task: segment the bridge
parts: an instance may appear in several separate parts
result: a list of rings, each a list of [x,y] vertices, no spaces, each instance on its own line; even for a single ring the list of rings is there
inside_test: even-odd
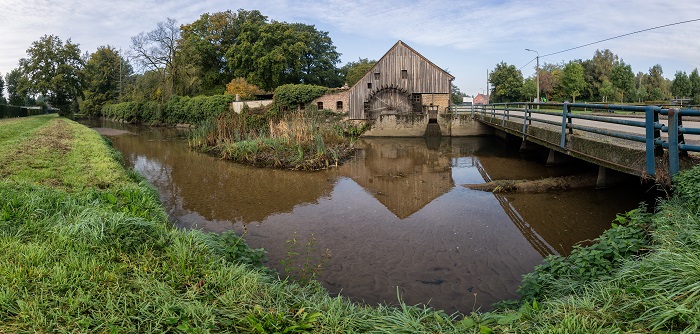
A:
[[[669,183],[671,178],[679,171],[700,163],[700,156],[692,152],[700,152],[700,110],[651,106],[641,106],[561,103],[504,103],[470,107],[451,107],[451,114],[455,117],[467,114],[473,119],[492,128],[502,136],[516,136],[522,141],[521,149],[526,149],[531,142],[550,149],[548,160],[550,164],[572,157],[599,165],[598,186],[605,187],[614,171],[652,179],[660,183]]]

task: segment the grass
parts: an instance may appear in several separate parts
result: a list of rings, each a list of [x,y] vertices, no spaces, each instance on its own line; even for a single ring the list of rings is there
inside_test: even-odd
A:
[[[403,332],[441,332],[450,327],[452,318],[444,314],[436,318],[432,310],[406,306],[400,309],[384,307],[374,308],[353,303],[342,297],[331,298],[317,282],[302,284],[279,279],[275,274],[260,266],[260,252],[249,249],[241,238],[232,233],[218,234],[180,230],[171,226],[154,190],[137,174],[124,170],[115,158],[117,153],[96,133],[66,119],[50,116],[0,122],[3,153],[11,152],[10,166],[3,164],[4,177],[0,180],[0,332],[112,333],[215,332],[263,333],[274,332],[305,333],[396,332],[400,326]]]
[[[176,229],[169,224],[156,192],[138,175],[122,168],[113,149],[98,134],[66,119],[53,116],[40,116],[0,121],[1,174],[0,183],[0,332],[25,333],[160,333],[167,332],[200,333],[218,332],[255,333],[642,333],[665,332],[694,333],[700,331],[700,207],[693,199],[700,185],[688,178],[673,199],[663,201],[651,219],[648,251],[622,260],[608,273],[592,280],[555,279],[550,285],[555,287],[540,300],[525,300],[497,311],[465,316],[402,304],[398,307],[364,306],[340,297],[330,297],[318,282],[299,283],[280,278],[260,265],[261,252],[248,248],[242,239],[232,233],[216,234]]]

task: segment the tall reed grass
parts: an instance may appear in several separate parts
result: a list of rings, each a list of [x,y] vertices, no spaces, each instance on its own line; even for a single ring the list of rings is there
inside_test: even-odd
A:
[[[269,119],[262,114],[244,110],[241,114],[229,113],[220,115],[216,120],[212,120],[204,124],[192,134],[189,141],[190,145],[204,151],[213,152],[225,159],[259,166],[307,170],[322,169],[337,165],[352,152],[353,136],[346,136],[336,117],[317,111],[300,111]]]

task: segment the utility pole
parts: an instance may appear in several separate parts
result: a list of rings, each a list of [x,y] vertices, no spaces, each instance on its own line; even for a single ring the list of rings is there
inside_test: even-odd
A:
[[[539,54],[537,51],[525,48],[527,49],[524,50],[534,52],[537,54],[536,59],[536,77],[537,97],[537,102],[539,103],[541,102],[540,95],[540,89],[539,70]]]

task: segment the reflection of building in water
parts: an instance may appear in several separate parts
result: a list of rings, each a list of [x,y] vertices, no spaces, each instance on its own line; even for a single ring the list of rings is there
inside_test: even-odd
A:
[[[369,192],[388,209],[401,219],[408,217],[454,187],[450,169],[451,161],[451,155],[443,150],[429,150],[423,140],[411,138],[391,139],[381,139],[363,140],[356,144],[362,157],[357,163],[350,162],[341,169],[341,173],[351,178]],[[449,145],[445,145],[449,151]]]
[[[494,194],[502,208],[522,234],[541,255],[560,254],[567,255],[575,245],[582,241],[592,240],[598,237],[604,230],[608,229],[618,210],[624,211],[624,208],[634,208],[638,199],[625,194],[623,189],[596,190],[592,189],[580,189],[576,191],[551,191],[544,193],[522,193]],[[499,158],[489,159],[479,157],[474,164],[486,181],[493,179],[502,179],[503,169],[503,164],[496,164]],[[514,175],[519,175],[521,179],[537,179],[542,177],[527,177],[530,172],[523,172],[526,168],[514,168]],[[620,196],[611,196],[610,192],[621,191]],[[619,205],[610,205],[611,198],[617,201]],[[489,162],[486,166],[483,161]]]

